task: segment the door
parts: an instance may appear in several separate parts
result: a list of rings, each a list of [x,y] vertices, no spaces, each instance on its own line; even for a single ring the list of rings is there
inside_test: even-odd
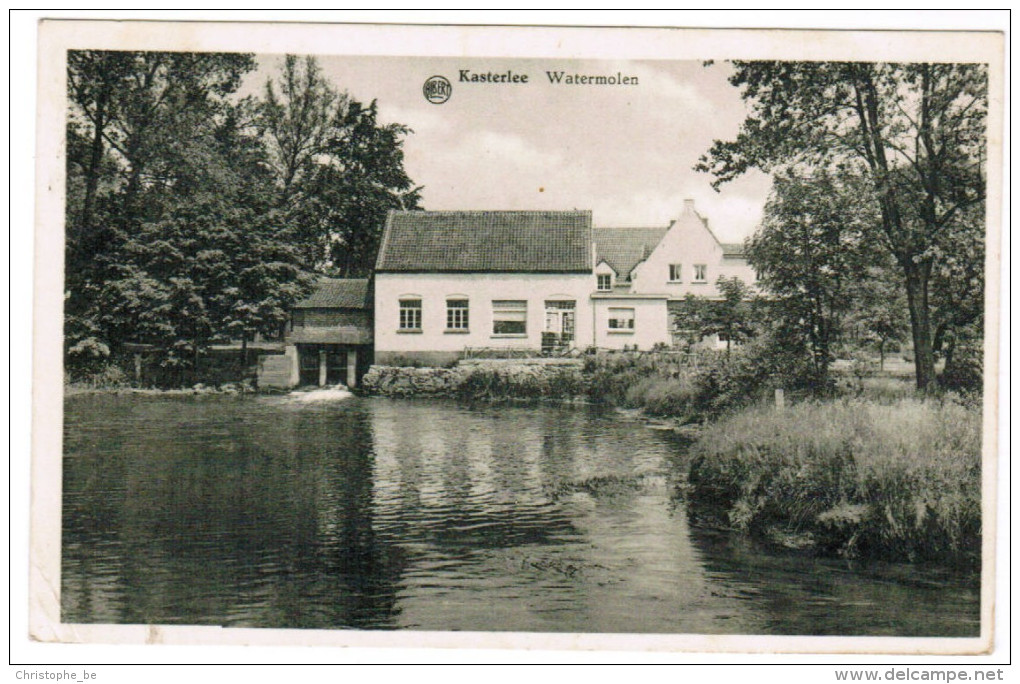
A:
[[[559,345],[566,346],[571,346],[573,342],[575,333],[575,301],[546,301],[546,323],[545,332],[555,334]]]
[[[319,358],[318,347],[314,345],[298,345],[299,365],[299,384],[303,386],[312,385],[317,385],[319,376]]]
[[[345,350],[331,349],[327,351],[327,384],[333,385],[339,383],[348,384],[347,371],[347,353]]]

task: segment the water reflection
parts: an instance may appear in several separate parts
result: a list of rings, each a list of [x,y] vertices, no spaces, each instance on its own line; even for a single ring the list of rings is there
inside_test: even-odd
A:
[[[230,626],[697,633],[975,633],[977,592],[954,579],[932,576],[927,584],[835,565],[771,556],[689,528],[687,516],[673,494],[686,466],[683,448],[670,433],[658,432],[610,412],[571,407],[459,406],[452,404],[358,399],[329,403],[297,403],[266,397],[95,397],[76,397],[66,402],[62,608],[66,622],[222,624]]]
[[[980,588],[978,578],[927,566],[812,558],[792,553],[768,553],[749,540],[712,530],[693,528],[692,538],[703,559],[706,572],[720,594],[736,598],[746,603],[761,616],[763,632],[771,634],[799,635],[971,636],[979,635],[980,628],[979,604]]]

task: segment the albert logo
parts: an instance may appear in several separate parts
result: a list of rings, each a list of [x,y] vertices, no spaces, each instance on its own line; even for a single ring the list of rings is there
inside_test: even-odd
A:
[[[426,100],[434,104],[441,104],[446,102],[450,97],[452,93],[452,85],[448,79],[439,75],[428,77],[423,86],[423,94]]]

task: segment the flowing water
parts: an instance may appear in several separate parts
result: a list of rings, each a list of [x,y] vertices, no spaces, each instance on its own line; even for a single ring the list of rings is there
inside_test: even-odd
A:
[[[166,396],[79,395],[66,400],[61,600],[63,622],[196,624],[244,627],[762,634],[976,636],[979,629],[978,582],[932,568],[814,559],[763,550],[739,539],[690,526],[677,492],[687,465],[685,446],[669,431],[654,430],[618,412],[584,407],[520,406],[463,406],[452,403],[359,398],[337,391],[330,397]]]

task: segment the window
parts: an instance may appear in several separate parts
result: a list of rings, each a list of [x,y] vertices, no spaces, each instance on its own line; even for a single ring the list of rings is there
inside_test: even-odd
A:
[[[597,274],[597,289],[600,291],[610,291],[612,288],[612,274]]]
[[[447,330],[465,331],[469,329],[469,311],[468,300],[464,299],[449,299],[447,302],[447,317],[446,324]]]
[[[420,299],[400,299],[399,318],[399,329],[417,331],[421,330],[422,314],[422,303]]]
[[[502,336],[523,336],[527,334],[527,302],[522,300],[494,300],[492,304],[493,308],[493,335]]]
[[[609,308],[609,312],[608,327],[610,331],[627,332],[633,331],[635,327],[635,310],[632,308]]]
[[[682,269],[681,264],[669,264],[669,282],[681,282],[682,278]]]
[[[694,271],[693,278],[693,282],[707,282],[707,266],[703,264],[695,264],[693,267]]]

